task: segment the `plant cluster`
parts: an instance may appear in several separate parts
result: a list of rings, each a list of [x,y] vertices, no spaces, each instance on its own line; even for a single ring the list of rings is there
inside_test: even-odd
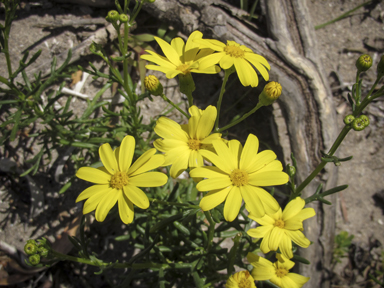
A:
[[[316,177],[329,161],[337,165],[350,158],[341,159],[333,155],[350,130],[360,131],[369,125],[369,118],[361,113],[367,105],[384,93],[384,88],[375,89],[384,74],[384,55],[377,66],[377,79],[367,95],[362,96],[360,74],[372,66],[370,55],[362,55],[356,62],[357,72],[356,81],[349,99],[353,112],[344,119],[345,125],[329,151],[323,154],[322,161],[302,183],[295,183],[297,167],[295,157],[291,155],[292,163],[284,167],[272,150],[259,151],[259,139],[251,133],[244,144],[235,139],[226,140],[222,133],[243,121],[262,107],[270,105],[283,94],[283,86],[273,81],[266,84],[256,105],[241,117],[220,128],[221,105],[229,75],[236,72],[243,86],[259,86],[257,71],[268,82],[270,66],[264,57],[255,53],[249,48],[233,41],[223,42],[203,38],[202,32],[194,31],[186,42],[178,36],[169,42],[154,36],[164,55],[149,50],[140,58],[152,62],[146,68],[164,73],[168,79],[178,76],[180,89],[188,98],[188,111],[183,110],[165,95],[161,84],[155,76],[149,74],[143,82],[147,91],[137,96],[136,87],[128,73],[130,28],[145,1],[138,1],[131,11],[127,0],[122,8],[116,0],[117,10],[109,11],[107,19],[117,31],[120,57],[110,57],[98,44],[91,45],[91,51],[102,58],[109,67],[109,74],[102,73],[90,63],[92,70],[82,69],[94,76],[107,79],[107,83],[89,103],[82,117],[76,117],[70,109],[70,96],[65,106],[56,111],[53,104],[63,96],[60,89],[47,94],[48,101],[44,102],[40,95],[65,75],[63,71],[71,56],[58,69],[54,60],[49,78],[44,80],[37,74],[33,80],[28,78],[25,70],[40,55],[40,51],[31,57],[26,52],[15,72],[11,66],[8,43],[11,24],[15,16],[17,1],[2,0],[6,13],[6,22],[0,28],[1,51],[7,60],[8,76],[0,76],[2,117],[0,145],[7,145],[16,139],[19,131],[40,121],[46,129],[26,136],[33,139],[43,148],[32,160],[32,165],[23,175],[36,173],[45,157],[50,158],[52,148],[73,146],[77,149],[73,159],[77,177],[94,184],[80,193],[75,202],[83,202],[83,215],[95,211],[96,221],[102,222],[108,217],[119,217],[123,223],[128,224],[126,233],[117,238],[141,250],[127,262],[105,262],[89,249],[89,239],[84,231],[86,224],[83,216],[79,237],[70,237],[78,256],[65,255],[54,250],[45,239],[28,241],[25,247],[31,265],[46,265],[63,260],[73,261],[99,267],[101,273],[108,273],[107,269],[129,268],[121,284],[125,288],[135,279],[144,279],[150,287],[211,287],[223,280],[227,280],[226,287],[252,287],[264,283],[280,287],[302,287],[310,278],[290,271],[296,262],[310,263],[297,254],[297,246],[308,248],[312,242],[303,234],[303,221],[316,215],[314,209],[304,207],[314,201],[332,204],[323,197],[346,189],[346,184],[323,192],[321,184],[313,195],[305,199],[301,198],[303,189]],[[215,74],[224,69],[224,77],[217,105],[200,109],[193,104],[194,81],[192,73]],[[159,96],[186,118],[187,124],[179,124],[165,115],[155,117],[148,126],[143,124],[140,108],[140,100]],[[119,83],[119,92],[125,99],[122,110],[117,114],[99,97],[114,83]],[[287,204],[283,207],[276,201],[272,186],[285,185],[287,192],[283,193]],[[222,242],[229,237],[234,242],[231,249],[222,248]],[[122,76],[112,63],[123,62]],[[186,170],[191,178],[186,180],[179,177]],[[16,77],[21,74],[25,83],[15,82]],[[243,270],[232,275],[235,265]],[[64,192],[71,184],[67,184],[60,192]],[[218,273],[227,268],[227,274]]]

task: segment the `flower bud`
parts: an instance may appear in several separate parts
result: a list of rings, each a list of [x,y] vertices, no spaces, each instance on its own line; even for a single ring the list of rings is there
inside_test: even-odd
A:
[[[163,87],[161,83],[159,81],[157,77],[153,75],[148,75],[150,76],[145,77],[144,84],[146,89],[154,96],[161,96],[163,93]]]
[[[38,248],[35,241],[33,239],[34,243],[33,242],[27,241],[27,243],[24,247],[24,252],[28,255],[32,255],[37,253],[38,252]]]
[[[352,125],[353,130],[357,131],[361,131],[366,127],[364,122],[365,121],[360,118],[357,118],[353,120]]]
[[[295,167],[288,164],[287,174],[291,177],[291,178],[295,176],[296,172],[296,168]]]
[[[263,106],[267,106],[272,104],[275,100],[279,98],[282,92],[282,86],[277,82],[272,81],[266,85],[265,86],[262,92],[259,97],[259,104],[260,102]]]
[[[128,22],[129,18],[126,14],[120,14],[119,19],[121,23],[125,23]]]
[[[32,255],[28,258],[29,262],[33,265],[38,265],[40,262],[40,256],[39,254],[35,254],[33,255]]]
[[[107,16],[106,19],[108,22],[112,23],[116,23],[120,16],[118,12],[116,10],[113,10],[109,11]]]
[[[356,64],[356,69],[357,67],[358,71],[363,72],[367,71],[372,65],[372,60],[371,56],[367,54],[363,54],[357,59]]]
[[[43,257],[47,257],[49,253],[49,250],[44,247],[40,247],[39,246],[38,251],[42,258]]]
[[[365,115],[360,115],[358,118],[362,120],[365,127],[369,126],[370,122],[369,117]]]
[[[381,56],[380,60],[377,66],[377,72],[378,76],[377,76],[379,79],[384,76],[384,55],[382,56]]]
[[[344,119],[344,123],[347,125],[351,124],[354,120],[356,118],[352,115],[347,115]]]

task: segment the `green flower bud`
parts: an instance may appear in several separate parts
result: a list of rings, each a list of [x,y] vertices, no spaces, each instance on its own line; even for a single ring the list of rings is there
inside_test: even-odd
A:
[[[41,256],[42,257],[47,257],[49,252],[49,250],[44,247],[39,247],[38,249],[39,253]]]
[[[354,120],[356,118],[352,115],[347,115],[344,119],[344,123],[347,125],[351,124]]]
[[[153,3],[157,0],[146,0],[145,2],[149,3]]]
[[[24,246],[24,250],[27,255],[32,255],[37,253],[38,252],[38,248],[36,244],[36,241],[35,243],[29,242],[30,243],[26,242],[28,243]]]
[[[108,12],[108,16],[106,18],[107,21],[111,23],[116,23],[120,16],[118,12],[116,10],[112,10]]]
[[[369,126],[370,122],[369,117],[365,115],[360,115],[358,118],[362,120],[365,127]]]
[[[31,264],[34,265],[38,265],[40,262],[40,255],[38,254],[34,254],[36,255],[31,255],[28,259]]]
[[[384,76],[384,55],[382,56],[381,56],[380,60],[377,66],[377,72],[378,76],[377,76],[379,79]]]
[[[353,120],[352,125],[353,130],[357,131],[361,131],[366,127],[364,122],[365,121],[360,118],[357,118]]]
[[[287,174],[291,177],[291,178],[295,176],[296,172],[296,168],[295,167],[288,164]]]
[[[163,87],[161,83],[159,81],[157,77],[153,75],[148,75],[150,76],[145,77],[144,84],[146,89],[154,96],[161,96],[163,93]]]
[[[33,239],[29,239],[28,241],[27,239],[27,244],[32,244],[37,245],[36,241]]]
[[[358,71],[363,72],[367,71],[372,65],[372,60],[371,56],[367,54],[363,54],[357,59],[356,64],[356,69],[357,67]]]
[[[272,81],[266,85],[265,86],[262,92],[259,97],[259,104],[260,102],[263,106],[267,106],[272,104],[275,100],[279,98],[282,92],[282,86],[277,82]]]
[[[120,14],[119,19],[121,23],[125,23],[128,22],[129,18],[126,14]]]

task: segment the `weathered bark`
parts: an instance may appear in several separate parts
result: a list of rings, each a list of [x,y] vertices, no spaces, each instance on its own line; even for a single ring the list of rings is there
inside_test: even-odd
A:
[[[154,3],[144,6],[145,10],[162,21],[170,23],[187,35],[195,30],[199,30],[204,33],[204,38],[215,38],[224,42],[232,40],[245,45],[268,59],[271,66],[270,78],[281,83],[284,91],[278,102],[284,116],[289,135],[290,147],[298,162],[298,170],[297,179],[300,184],[320,161],[320,151],[329,149],[337,135],[335,115],[330,90],[319,59],[315,43],[313,26],[310,20],[305,1],[299,0],[268,0],[261,4],[266,15],[268,30],[263,32],[257,27],[243,18],[247,13],[219,0],[158,0]],[[311,261],[311,265],[301,265],[299,269],[301,274],[312,277],[306,287],[328,287],[326,267],[329,267],[332,253],[335,219],[335,205],[328,207],[316,203],[312,206],[316,209],[317,216],[306,221],[306,236],[315,243],[306,249],[301,249],[300,254]],[[327,186],[334,187],[338,178],[335,169],[329,165],[325,173]],[[304,197],[313,194],[318,183],[310,183],[303,193]],[[330,198],[333,204],[335,199]]]

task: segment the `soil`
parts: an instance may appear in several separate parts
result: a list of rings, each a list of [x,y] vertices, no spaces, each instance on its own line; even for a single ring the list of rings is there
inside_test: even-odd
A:
[[[366,111],[371,123],[368,128],[360,132],[350,132],[339,151],[339,157],[355,156],[351,161],[345,162],[338,168],[338,185],[349,184],[348,188],[338,195],[336,228],[338,233],[345,231],[354,236],[351,245],[340,262],[330,267],[333,287],[372,287],[367,274],[378,268],[383,260],[384,242],[384,190],[382,178],[384,167],[384,149],[382,143],[384,135],[384,99],[377,99]],[[21,178],[16,175],[29,167],[25,162],[37,152],[40,147],[29,140],[20,137],[9,147],[0,147],[0,240],[22,250],[26,240],[43,236],[49,238],[52,242],[59,238],[65,238],[65,232],[78,225],[78,217],[81,213],[81,207],[74,204],[75,197],[85,188],[83,183],[76,183],[76,187],[61,195],[57,193],[66,179],[55,179],[58,163],[52,163],[46,168],[47,174],[39,173],[35,176]],[[341,129],[343,125],[342,119],[351,112],[347,98],[355,79],[354,64],[359,55],[366,53],[372,56],[375,68],[384,51],[384,4],[374,1],[341,20],[315,31],[318,51],[334,96],[334,101]],[[35,23],[44,23],[51,20],[104,19],[107,10],[93,7],[44,1],[22,1],[18,16],[11,31],[10,48],[13,67],[16,67],[22,53],[27,50],[32,54],[39,49],[43,50],[38,65],[65,51],[69,47],[75,46],[103,25],[97,24],[78,27],[44,28],[34,27]],[[22,273],[14,273],[19,276],[13,287],[108,287],[117,282],[92,274],[97,270],[61,263],[59,268],[35,274],[23,280]],[[362,4],[362,0],[349,1],[339,0],[320,1],[306,0],[314,25],[322,24]],[[124,244],[107,239],[105,243],[95,243],[93,248],[106,260],[127,259],[134,253],[134,248],[124,248],[124,254],[119,253]],[[153,102],[145,101],[142,106],[145,121],[149,122],[150,115],[163,111],[166,105],[156,97]],[[176,102],[186,100],[179,95],[175,79],[167,80],[159,74],[155,74],[163,81],[168,96]],[[244,140],[246,133],[252,132],[261,137],[263,141],[272,138],[272,132],[256,128],[251,121],[238,137]],[[108,226],[94,224],[95,233],[114,235],[121,227],[121,223],[111,221]],[[93,97],[103,84],[89,77],[80,92]],[[376,78],[376,69],[372,68],[362,75],[364,85],[363,90],[367,92]],[[93,56],[85,56],[75,64],[86,67],[89,61],[102,68],[102,63]],[[196,87],[210,96],[219,89],[220,81],[215,81],[210,87]],[[84,100],[75,97],[73,105],[80,114],[85,105]],[[270,109],[263,113],[269,117],[260,117],[252,120],[259,123],[271,118],[272,113]],[[6,75],[4,56],[0,55],[0,75]],[[210,99],[202,97],[198,100],[203,106],[209,104]],[[7,273],[0,265],[0,279]],[[31,154],[20,150],[25,147],[31,147]],[[103,99],[111,98],[112,92],[108,90]],[[288,158],[276,147],[283,160]],[[177,121],[182,118],[176,113],[173,118]],[[90,275],[86,283],[83,275]],[[60,284],[54,283],[54,279],[60,279]],[[2,12],[0,20],[3,24],[4,17]],[[226,116],[229,120],[235,113]],[[0,261],[11,261],[0,257]],[[17,174],[11,171],[17,167]],[[91,215],[88,220],[94,222]]]

